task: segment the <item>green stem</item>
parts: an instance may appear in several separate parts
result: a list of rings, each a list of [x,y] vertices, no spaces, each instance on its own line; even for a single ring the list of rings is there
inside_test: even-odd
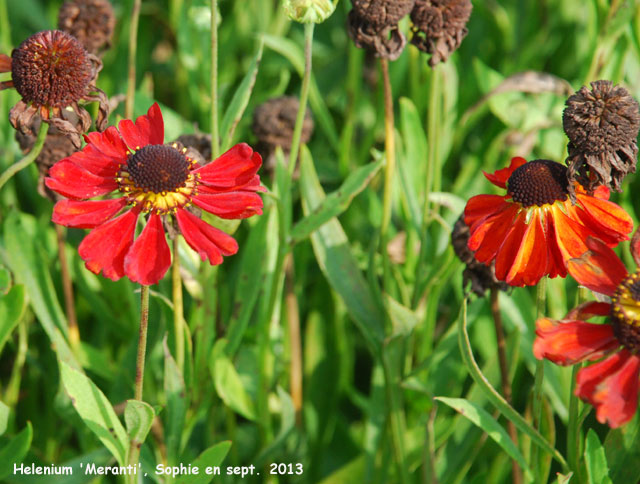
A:
[[[176,364],[182,374],[184,367],[184,328],[183,305],[182,282],[180,275],[180,263],[178,251],[178,239],[176,236],[173,240],[172,282],[173,315],[175,338]]]
[[[0,0],[0,52],[9,53],[11,45],[10,23],[8,15],[7,5],[6,0]]]
[[[542,387],[544,375],[544,360],[537,360],[534,381],[532,409],[532,423],[534,429],[539,430],[541,421],[542,403]],[[545,313],[546,299],[546,276],[540,280],[537,287],[536,308],[536,320],[542,317]],[[532,445],[530,455],[530,462],[533,466],[535,472],[540,471],[538,463],[538,448]],[[541,476],[535,476],[539,478]]]
[[[315,23],[310,22],[305,25],[305,47],[304,51],[305,55],[305,69],[303,74],[302,81],[299,104],[291,147],[288,170],[290,179],[292,177],[296,167],[300,144],[302,130],[307,107],[312,69],[312,50],[313,36]]]
[[[137,40],[139,20],[141,4],[141,0],[134,0],[131,16],[129,35],[128,54],[128,80],[125,104],[125,119],[132,119],[134,114],[135,93],[136,85],[136,64]]]
[[[401,392],[400,379],[393,376],[399,373],[396,365],[392,365],[388,360],[388,356],[383,353],[382,358],[385,380],[386,393],[389,410],[389,421],[391,430],[392,442],[392,447],[400,478],[399,482],[404,483],[409,483],[409,478],[405,462],[406,462],[404,444],[406,432],[405,417],[403,408],[399,393]]]
[[[18,401],[21,379],[28,349],[28,339],[27,322],[24,315],[18,324],[18,340],[17,353],[14,361],[10,379],[4,396],[4,403],[10,408],[14,408]]]
[[[432,69],[429,91],[429,100],[427,124],[427,135],[428,139],[427,156],[427,169],[425,185],[425,190],[423,210],[423,233],[430,219],[429,213],[430,211],[430,194],[434,188],[437,169],[439,149],[440,127],[441,120],[439,114],[440,96],[440,75],[438,67]]]
[[[40,153],[44,145],[47,135],[49,126],[46,122],[42,122],[35,142],[30,152],[23,158],[6,169],[0,176],[0,190],[6,182],[18,172],[25,168],[33,162],[34,162]]]
[[[212,158],[215,159],[219,156],[220,147],[218,101],[218,33],[217,22],[218,0],[212,0],[211,3],[211,90],[210,94],[211,100],[211,144]]]
[[[579,405],[579,399],[574,395],[577,374],[583,365],[575,364],[572,371],[570,390],[569,413],[569,417],[567,435],[567,457],[571,470],[579,477],[580,471],[579,456],[580,444]],[[582,482],[579,478],[578,482]]]
[[[64,295],[65,307],[69,331],[69,341],[72,348],[77,349],[80,343],[80,338],[75,307],[75,303],[73,287],[73,282],[70,274],[68,261],[66,256],[65,247],[65,236],[66,232],[63,226],[54,223],[57,238],[58,256],[60,263],[60,267],[63,290]]]
[[[395,172],[395,150],[394,127],[393,102],[391,85],[389,76],[388,61],[381,58],[380,61],[383,75],[384,93],[385,119],[385,146],[386,162],[384,176],[383,209],[380,233],[384,253],[386,253],[387,231],[391,218],[393,191],[393,180]]]

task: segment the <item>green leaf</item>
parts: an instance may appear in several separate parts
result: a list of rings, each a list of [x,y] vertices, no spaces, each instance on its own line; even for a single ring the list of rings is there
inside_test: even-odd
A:
[[[609,476],[613,482],[618,483],[637,482],[640,471],[640,417],[637,411],[633,419],[622,427],[610,430],[604,442],[604,447],[606,454],[606,458],[610,470]]]
[[[223,339],[216,342],[211,354],[210,365],[210,370],[214,383],[216,391],[225,404],[238,413],[250,420],[256,420],[255,411],[253,403],[246,391],[242,382],[232,362],[227,356],[225,352],[226,340]]]
[[[26,303],[24,286],[20,284],[14,285],[6,295],[0,295],[0,354],[4,345],[14,329],[21,319],[25,309]]]
[[[364,190],[382,166],[382,161],[378,161],[359,168],[348,176],[345,181],[338,190],[328,195],[315,209],[296,224],[291,231],[291,239],[293,243],[297,243],[307,238],[308,236],[330,220],[344,212],[348,208],[355,196]]]
[[[32,439],[32,427],[30,422],[27,422],[25,429],[11,439],[0,451],[0,479],[3,479],[13,472],[13,467],[14,463],[20,464],[30,447]]]
[[[569,484],[570,481],[573,476],[573,472],[569,472],[569,473],[565,475],[560,473],[557,473],[557,478],[555,484]]]
[[[163,340],[164,362],[164,390],[167,401],[167,407],[164,416],[165,435],[167,450],[169,464],[173,465],[179,462],[186,411],[188,404],[186,396],[184,378],[170,352],[167,343],[166,335]]]
[[[264,42],[262,38],[260,38],[258,50],[246,74],[234,94],[221,122],[220,133],[223,140],[223,151],[226,151],[231,145],[235,129],[243,114],[249,102],[254,87],[263,50]]]
[[[420,318],[411,310],[400,303],[388,294],[385,294],[385,302],[392,324],[393,336],[408,336],[420,322]]]
[[[223,441],[203,451],[191,464],[192,468],[198,467],[199,471],[199,474],[185,474],[178,478],[176,484],[208,484],[214,477],[213,471],[209,476],[206,472],[207,467],[215,468],[220,466],[228,453],[231,446],[231,441]]]
[[[64,388],[77,412],[84,422],[112,454],[121,466],[125,465],[129,442],[126,432],[109,401],[99,388],[84,374],[74,369],[64,361],[60,361],[61,378]]]
[[[8,293],[11,286],[11,275],[9,271],[4,266],[0,264],[0,295],[5,295]]]
[[[311,239],[315,255],[321,269],[331,286],[340,296],[343,300],[349,313],[367,340],[374,348],[378,348],[384,337],[384,323],[380,308],[375,299],[351,252],[346,234],[338,220],[334,218],[325,224],[312,234]],[[320,206],[325,199],[325,194],[318,179],[309,150],[304,145],[301,150],[300,165],[301,169],[300,186],[304,213],[308,214]]]
[[[611,484],[611,479],[608,477],[609,471],[605,451],[597,435],[593,429],[589,429],[587,435],[585,449],[585,459],[588,477],[589,479],[589,484]]]
[[[145,440],[153,422],[155,415],[153,408],[148,404],[142,401],[132,399],[127,401],[124,413],[125,423],[128,435],[131,442],[141,445]]]
[[[281,411],[281,420],[280,429],[277,435],[269,445],[263,449],[255,459],[255,463],[256,467],[261,468],[273,459],[282,445],[285,443],[287,438],[294,427],[295,423],[295,410],[290,395],[280,387],[277,387],[277,392],[280,403]]]
[[[4,402],[0,401],[0,435],[3,435],[7,428],[9,416],[10,409]]]
[[[477,404],[461,398],[434,397],[434,399],[442,402],[454,409],[484,431],[513,459],[517,461],[521,468],[531,477],[530,470],[526,461],[518,449],[505,430],[490,414]]]

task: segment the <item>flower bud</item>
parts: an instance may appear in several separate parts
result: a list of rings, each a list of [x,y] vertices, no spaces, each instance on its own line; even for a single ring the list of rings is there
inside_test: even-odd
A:
[[[321,23],[327,19],[334,11],[336,5],[330,0],[284,0],[283,4],[286,14],[293,20],[302,23]]]

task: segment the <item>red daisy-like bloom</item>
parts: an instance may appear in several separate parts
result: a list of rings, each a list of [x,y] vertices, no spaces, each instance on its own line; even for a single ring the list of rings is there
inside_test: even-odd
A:
[[[179,230],[190,247],[213,265],[222,263],[223,257],[234,254],[239,250],[236,241],[229,235],[203,221],[187,209],[191,204],[224,219],[239,219],[262,213],[263,201],[256,192],[263,191],[257,171],[261,165],[261,157],[246,144],[238,144],[212,162],[202,166],[185,155],[186,150],[179,150],[176,145],[164,144],[164,125],[160,107],[156,104],[134,122],[125,120],[101,133],[95,132],[84,136],[87,144],[83,149],[60,161],[51,168],[46,183],[47,187],[68,198],[55,204],[52,218],[54,222],[68,227],[93,229],[80,244],[79,253],[88,269],[113,280],[126,276],[133,281],[145,285],[155,284],[163,277],[170,265],[171,256],[163,225],[163,217],[175,216]],[[137,239],[134,234],[141,214],[146,223]],[[94,200],[88,199],[107,195],[113,192],[120,196]]]
[[[588,250],[584,241],[590,236],[597,237],[613,248],[622,240],[627,240],[633,226],[630,216],[619,206],[608,200],[609,190],[602,185],[591,196],[578,184],[575,189],[578,204],[573,204],[569,198],[567,169],[564,165],[548,160],[536,160],[528,162],[522,157],[514,157],[509,167],[499,170],[492,174],[484,173],[488,180],[499,187],[508,189],[506,195],[476,195],[468,201],[464,211],[465,222],[470,229],[469,247],[478,261],[488,265],[495,259],[495,276],[513,286],[536,285],[544,275],[566,277],[568,260],[581,255]]]
[[[534,355],[539,359],[545,358],[559,365],[566,366],[585,361],[603,360],[580,370],[577,375],[575,394],[595,407],[598,421],[615,428],[627,423],[634,415],[637,409],[640,371],[640,269],[631,275],[610,247],[601,241],[590,237],[586,242],[590,250],[580,258],[569,261],[568,268],[570,274],[581,284],[594,291],[611,297],[611,303],[589,302],[581,305],[570,312],[563,320],[539,319],[536,323],[536,338],[533,348]],[[607,324],[588,323],[584,321],[595,316],[608,316]],[[631,246],[637,265],[639,261],[638,252],[640,237],[636,236]]]

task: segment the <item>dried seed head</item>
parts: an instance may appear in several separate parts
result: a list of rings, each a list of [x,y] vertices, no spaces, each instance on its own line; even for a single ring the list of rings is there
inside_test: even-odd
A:
[[[513,201],[520,203],[525,207],[536,205],[552,204],[556,201],[566,200],[568,193],[568,187],[567,170],[565,166],[549,160],[533,160],[519,167],[512,173],[507,182],[507,191],[512,197]]]
[[[385,27],[396,27],[400,20],[411,12],[416,0],[352,0],[353,10],[362,21],[372,26],[377,30],[381,30]]]
[[[88,53],[76,38],[64,32],[57,30],[50,30],[36,33],[21,43],[12,53],[12,82],[25,103],[33,103],[37,105],[55,108],[63,108],[81,99],[87,94],[88,88],[94,76],[94,70]]]
[[[286,152],[290,151],[295,123],[299,107],[299,100],[295,97],[280,97],[267,101],[256,108],[253,115],[253,119],[252,130],[261,143],[268,145],[272,148],[279,146]],[[307,143],[311,137],[314,128],[314,124],[309,110],[307,109],[303,123],[301,138],[301,143]]]
[[[510,287],[506,283],[497,279],[495,275],[495,261],[492,261],[490,265],[485,265],[475,259],[474,252],[469,249],[467,244],[470,236],[470,232],[468,227],[464,221],[464,215],[461,215],[454,225],[451,237],[453,248],[457,256],[466,266],[463,273],[463,287],[471,282],[471,290],[480,297],[483,297],[486,291],[495,288],[505,291]]]
[[[567,162],[569,166],[569,177],[576,180],[590,191],[602,184],[620,192],[622,179],[629,173],[635,172],[638,151],[637,137],[640,126],[639,104],[622,86],[614,86],[612,81],[592,81],[590,90],[585,86],[567,99],[563,117],[563,127],[570,141],[568,146],[569,156]]]
[[[357,47],[366,49],[374,53],[377,57],[389,60],[396,60],[401,54],[406,44],[406,37],[400,31],[396,25],[377,27],[367,22],[360,17],[355,10],[351,10],[348,15],[347,22],[347,30],[350,37]]]
[[[640,354],[640,271],[628,276],[618,287],[612,299],[611,317],[614,334],[624,347],[635,354]]]
[[[411,41],[419,50],[433,55],[429,60],[429,65],[433,67],[440,62],[445,62],[452,53],[457,49],[468,32],[466,25],[471,14],[472,6],[470,0],[417,0],[411,14],[413,36]]]
[[[59,29],[73,35],[84,45],[88,52],[95,54],[110,47],[115,25],[115,15],[111,3],[107,0],[72,0],[63,4],[59,11],[58,24]]]
[[[181,150],[184,146],[187,150],[185,155],[189,158],[197,162],[201,165],[204,165],[212,161],[211,136],[207,134],[197,133],[195,134],[187,134],[179,136],[176,140],[178,146],[178,150]]]

